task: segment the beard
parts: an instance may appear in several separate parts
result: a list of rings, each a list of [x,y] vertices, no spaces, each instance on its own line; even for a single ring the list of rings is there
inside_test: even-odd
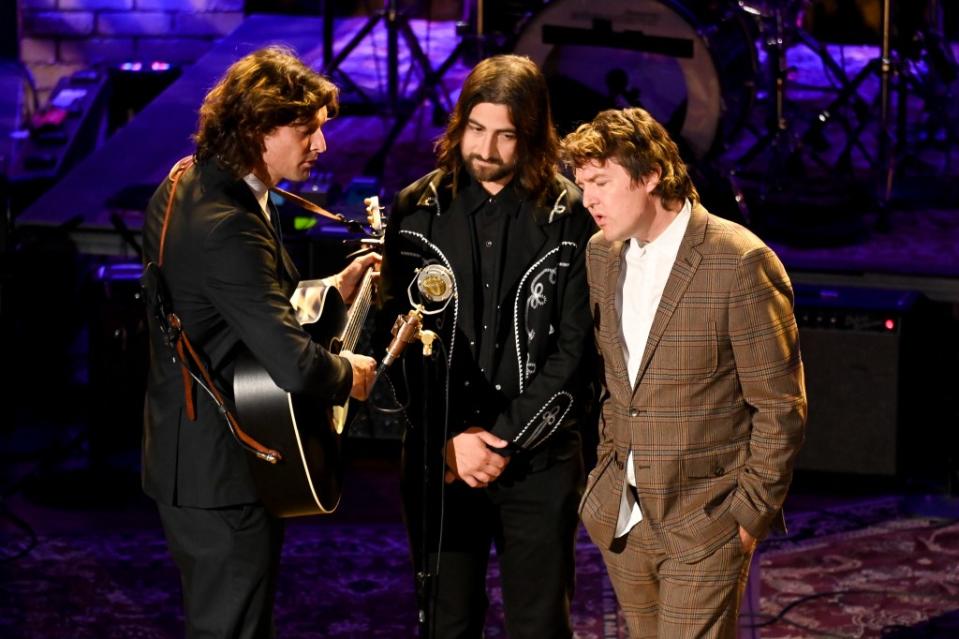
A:
[[[473,178],[479,182],[494,182],[502,180],[514,174],[516,167],[515,162],[505,163],[502,160],[481,158],[478,154],[471,154],[465,158],[465,166],[468,172]],[[478,164],[478,160],[485,160],[487,164],[482,166]]]

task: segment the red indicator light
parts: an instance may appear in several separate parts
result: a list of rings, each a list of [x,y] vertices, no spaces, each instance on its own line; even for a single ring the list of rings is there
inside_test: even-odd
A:
[[[887,330],[891,331],[895,329],[896,323],[895,325],[895,320],[890,318],[885,320],[884,325]]]

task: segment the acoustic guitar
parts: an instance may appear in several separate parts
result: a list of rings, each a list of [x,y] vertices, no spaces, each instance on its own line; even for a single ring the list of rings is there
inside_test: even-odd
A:
[[[234,375],[234,396],[239,420],[248,434],[265,446],[279,452],[283,458],[275,464],[267,464],[250,455],[250,466],[258,495],[266,507],[279,518],[332,513],[339,504],[342,490],[342,439],[346,428],[348,403],[333,405],[311,396],[289,393],[276,386],[269,374],[250,353],[246,352],[238,357]],[[336,287],[328,287],[322,292],[321,309],[317,320],[303,326],[313,339],[335,354],[343,350],[353,350],[365,323],[372,300],[374,271],[370,268],[364,275],[353,304],[348,309]],[[375,200],[370,207],[379,205]]]

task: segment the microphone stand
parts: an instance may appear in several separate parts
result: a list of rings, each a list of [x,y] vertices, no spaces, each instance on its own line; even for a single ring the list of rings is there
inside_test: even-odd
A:
[[[419,534],[419,552],[414,554],[414,570],[418,613],[417,618],[420,638],[428,639],[432,638],[432,613],[430,605],[432,601],[435,575],[429,568],[429,553],[430,497],[432,464],[431,437],[432,430],[427,426],[432,420],[430,395],[429,391],[433,382],[430,361],[433,357],[433,343],[438,337],[437,333],[422,328],[422,318],[425,312],[422,304],[416,304],[408,314],[398,316],[392,329],[393,339],[387,349],[387,353],[378,367],[371,387],[375,386],[382,374],[402,353],[408,344],[418,340],[423,344],[420,434],[421,456],[419,462],[421,470],[419,504],[420,525]],[[442,496],[442,477],[440,487]]]
[[[432,368],[428,358],[424,357],[422,361],[423,372],[422,409],[423,418],[420,427],[420,432],[422,451],[421,467],[422,477],[420,483],[420,537],[419,560],[414,568],[416,589],[418,632],[419,639],[433,639],[433,611],[431,605],[434,595],[435,580],[436,574],[430,570],[429,553],[430,540],[429,536],[430,524],[430,514],[429,503],[431,483],[430,440],[428,424],[431,420],[429,399],[430,375]],[[444,507],[440,504],[440,513]]]
[[[432,476],[434,459],[442,460],[448,428],[449,398],[448,393],[444,396],[442,413],[437,413],[430,399],[430,388],[435,383],[444,383],[438,372],[445,370],[448,382],[450,370],[430,365],[430,360],[434,359],[433,344],[439,337],[436,333],[422,328],[422,317],[443,312],[455,294],[455,281],[451,272],[443,266],[431,265],[418,270],[409,286],[408,293],[412,310],[397,317],[391,331],[393,338],[376,372],[374,385],[384,370],[401,354],[407,345],[417,340],[423,344],[421,383],[421,412],[418,426],[420,441],[404,437],[403,494],[413,552],[419,635],[422,639],[431,639],[434,633],[432,604],[434,600],[442,539],[445,487],[445,464],[441,465],[435,490]],[[438,493],[440,510],[438,519],[436,572],[431,571],[429,553],[431,543],[430,530],[431,520],[430,501],[433,491]],[[409,506],[413,492],[408,485],[411,474],[413,480],[419,479],[418,513],[413,513]],[[442,307],[429,311],[414,299],[413,286],[418,286],[421,297],[431,302],[445,302]],[[438,439],[440,450],[434,450],[433,442]],[[409,430],[415,433],[416,426],[409,422]],[[415,459],[417,443],[419,443],[419,459]],[[419,477],[410,470],[418,466]],[[418,532],[414,523],[417,514],[419,521]],[[441,340],[440,347],[445,359],[445,348]],[[435,422],[442,428],[430,428]]]

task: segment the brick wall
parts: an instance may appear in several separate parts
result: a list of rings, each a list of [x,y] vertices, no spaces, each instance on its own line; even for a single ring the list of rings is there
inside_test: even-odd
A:
[[[231,32],[242,22],[244,0],[18,0],[22,19],[21,42],[21,58],[33,74],[44,102],[59,78],[86,67],[132,60],[190,63],[204,54],[214,41]]]

